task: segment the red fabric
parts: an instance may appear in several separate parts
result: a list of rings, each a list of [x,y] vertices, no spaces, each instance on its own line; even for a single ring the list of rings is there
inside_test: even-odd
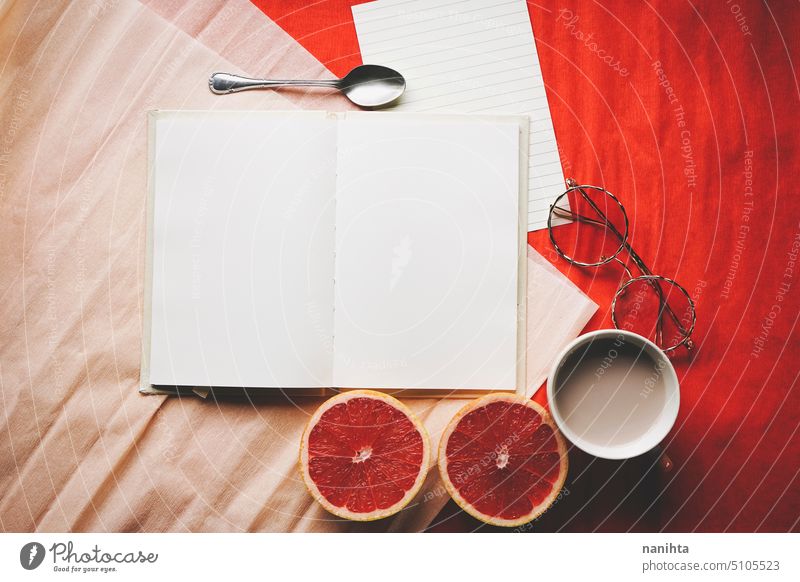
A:
[[[748,0],[707,3],[659,2],[634,6],[624,1],[575,0],[561,13],[562,4],[546,0],[529,6],[565,173],[584,183],[602,184],[620,197],[630,214],[633,245],[656,272],[679,280],[698,302],[697,351],[691,359],[682,354],[674,360],[683,385],[679,419],[665,445],[675,466],[671,474],[644,473],[650,459],[638,459],[624,464],[595,460],[572,449],[568,492],[531,529],[535,531],[798,531],[800,519],[798,345],[800,262],[795,263],[800,237],[798,133],[800,14],[795,3],[764,3]],[[361,61],[348,0],[254,1],[259,7],[339,76]],[[545,231],[529,235],[529,242],[602,306],[589,328],[611,327],[608,307],[620,275],[611,266],[601,271],[571,268],[552,253]],[[472,530],[481,527],[450,504],[438,518],[434,530]],[[746,152],[752,152],[752,196],[746,195]],[[674,95],[672,103],[657,69],[662,67]]]

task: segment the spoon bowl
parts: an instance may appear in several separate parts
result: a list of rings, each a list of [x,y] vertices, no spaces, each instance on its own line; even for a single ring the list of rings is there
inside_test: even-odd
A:
[[[406,84],[405,80],[400,73],[390,68],[378,65],[367,65],[359,66],[350,71],[339,83],[339,88],[350,101],[363,108],[378,108],[391,104],[401,97],[405,90]]]
[[[209,79],[209,89],[216,94],[226,94],[252,89],[275,88],[291,86],[309,86],[334,88],[339,90],[352,102],[361,108],[373,109],[387,106],[395,102],[405,92],[406,82],[402,75],[393,69],[378,65],[361,65],[354,68],[343,79],[319,80],[278,80],[254,79],[226,73],[214,73]]]

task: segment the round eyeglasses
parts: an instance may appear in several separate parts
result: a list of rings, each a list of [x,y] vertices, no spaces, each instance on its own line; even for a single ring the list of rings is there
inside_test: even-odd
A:
[[[671,352],[684,345],[689,351],[694,347],[691,338],[696,322],[695,304],[687,290],[671,278],[654,274],[628,242],[629,222],[625,208],[616,196],[599,186],[579,185],[572,179],[568,179],[566,191],[558,197],[550,207],[548,222],[549,237],[554,248],[561,257],[572,264],[583,267],[598,267],[614,262],[622,266],[626,275],[612,299],[611,316],[614,327],[637,333],[652,340],[666,352]],[[641,274],[635,277],[628,266],[620,257],[624,251]]]

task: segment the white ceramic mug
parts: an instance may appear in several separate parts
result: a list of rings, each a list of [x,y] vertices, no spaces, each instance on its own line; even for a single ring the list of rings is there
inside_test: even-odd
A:
[[[597,457],[608,459],[627,459],[646,453],[657,448],[674,424],[678,413],[680,398],[679,384],[676,373],[667,355],[652,341],[631,332],[613,329],[590,332],[575,339],[558,356],[548,377],[547,394],[552,415],[563,434],[577,447]]]

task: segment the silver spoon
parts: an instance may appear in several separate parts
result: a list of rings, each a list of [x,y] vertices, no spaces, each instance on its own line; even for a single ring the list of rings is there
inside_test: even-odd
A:
[[[308,86],[337,88],[353,103],[363,108],[376,108],[386,106],[400,97],[405,89],[405,80],[400,73],[387,67],[376,65],[361,65],[354,68],[343,79],[321,80],[276,80],[254,79],[226,73],[214,73],[209,79],[210,90],[217,94],[226,94],[250,89],[273,88],[289,86]]]

